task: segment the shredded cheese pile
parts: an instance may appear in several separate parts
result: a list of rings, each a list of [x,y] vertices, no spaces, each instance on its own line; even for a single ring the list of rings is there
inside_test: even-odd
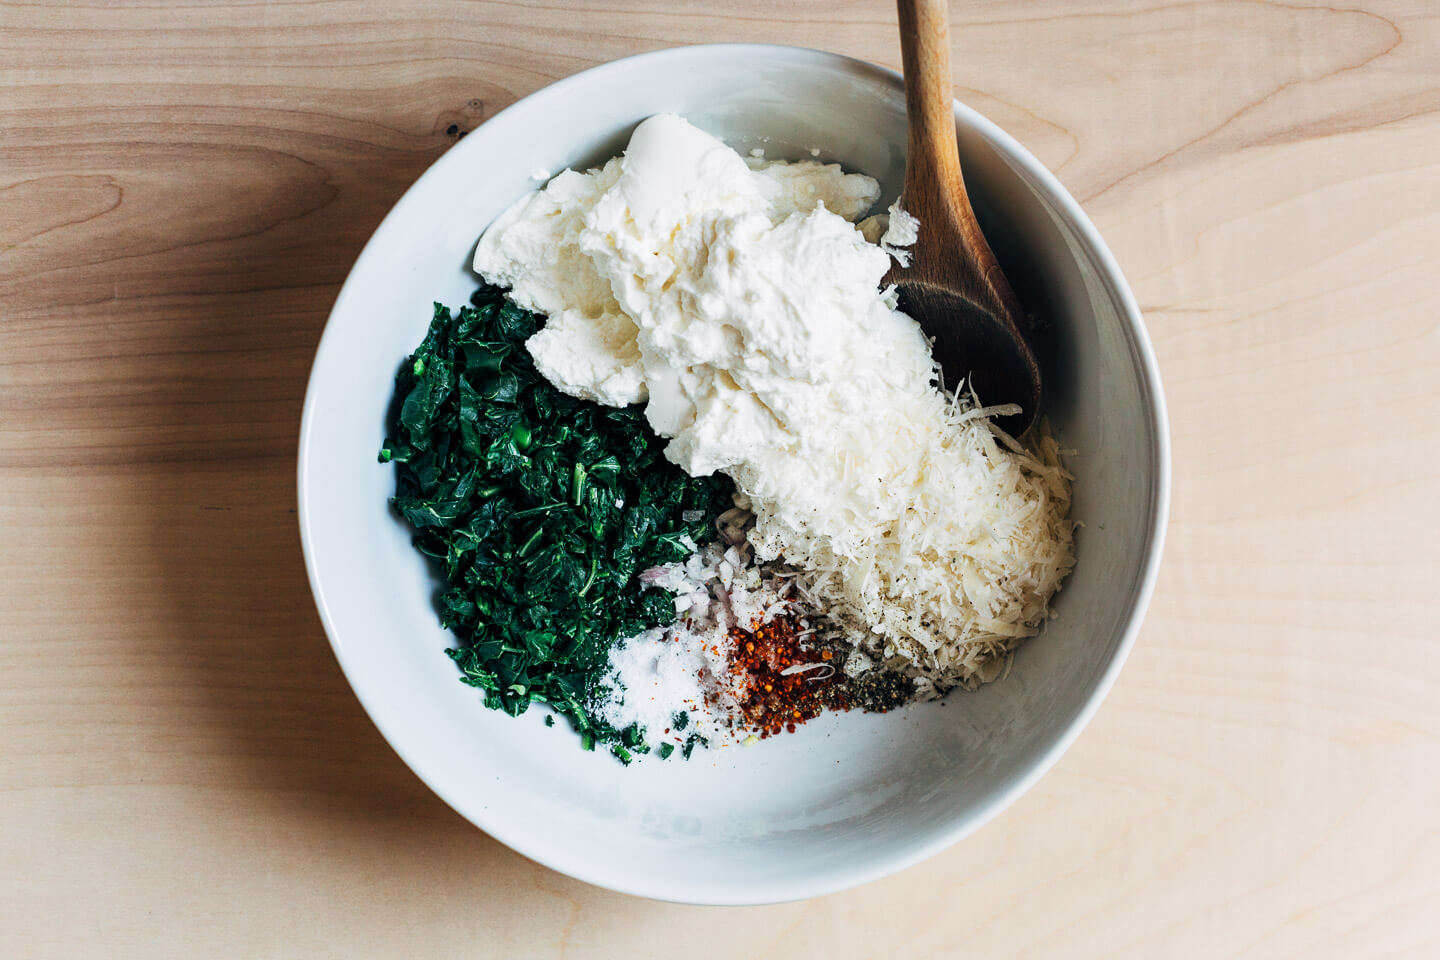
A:
[[[806,571],[805,590],[845,631],[862,655],[851,658],[851,671],[875,662],[904,669],[918,679],[921,694],[932,695],[957,685],[973,688],[996,678],[1019,641],[1034,634],[1050,614],[1049,601],[1074,563],[1069,476],[1061,467],[1057,442],[1047,434],[1029,451],[991,425],[986,416],[1010,411],[981,409],[968,399],[931,390],[931,408],[892,422],[888,433],[869,438],[878,444],[864,459],[835,458],[834,488],[864,492],[859,496],[871,509],[807,515],[752,495],[756,525],[750,536],[758,555],[767,559],[782,554],[788,564]]]

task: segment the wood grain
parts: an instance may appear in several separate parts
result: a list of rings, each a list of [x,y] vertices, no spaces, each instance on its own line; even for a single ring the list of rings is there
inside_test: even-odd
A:
[[[1162,582],[1142,638],[1111,699],[1056,769],[994,824],[930,862],[859,890],[800,904],[731,911],[661,905],[597,891],[528,863],[470,827],[425,790],[378,737],[340,677],[313,612],[298,552],[293,499],[294,444],[308,363],[339,281],[390,203],[453,140],[523,94],[595,63],[661,46],[718,40],[802,43],[898,66],[894,11],[886,0],[513,2],[388,0],[0,2],[0,866],[0,956],[691,957],[1428,957],[1440,954],[1440,559],[1440,8],[1428,0],[1354,0],[1346,6],[1263,0],[973,0],[951,9],[957,93],[1036,151],[1086,205],[1134,283],[1164,368],[1175,436],[1176,500]]]

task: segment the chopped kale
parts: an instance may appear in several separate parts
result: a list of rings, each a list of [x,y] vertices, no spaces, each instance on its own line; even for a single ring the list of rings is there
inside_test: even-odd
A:
[[[689,760],[693,751],[697,745],[703,747],[708,745],[708,740],[699,734],[692,733],[686,740],[682,748],[682,756],[684,760]]]
[[[562,394],[538,373],[523,343],[541,325],[541,318],[506,301],[503,289],[485,285],[457,315],[438,303],[427,336],[397,375],[395,408],[379,460],[397,465],[396,511],[413,527],[416,547],[440,565],[447,585],[439,597],[441,623],[456,634],[460,646],[448,651],[460,670],[462,681],[484,691],[486,705],[518,716],[533,702],[544,702],[571,721],[587,750],[604,743],[624,762],[647,749],[642,730],[616,730],[595,716],[591,708],[614,642],[675,620],[673,602],[664,591],[642,590],[635,575],[647,567],[680,560],[715,536],[713,518],[730,506],[733,484],[723,476],[692,478],[662,457],[663,443],[648,430],[641,407],[607,408]]]

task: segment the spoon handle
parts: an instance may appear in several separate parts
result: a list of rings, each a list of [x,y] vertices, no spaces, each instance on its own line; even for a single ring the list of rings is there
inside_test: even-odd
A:
[[[903,207],[920,221],[920,237],[914,249],[913,276],[926,276],[932,281],[944,278],[953,289],[964,290],[973,301],[1005,319],[1018,332],[1024,312],[979,226],[969,199],[959,159],[950,58],[947,0],[897,0],[909,130]]]
[[[931,184],[942,192],[946,200],[965,194],[959,161],[953,105],[953,85],[950,63],[948,8],[947,0],[897,0],[909,132],[905,179],[906,185]]]

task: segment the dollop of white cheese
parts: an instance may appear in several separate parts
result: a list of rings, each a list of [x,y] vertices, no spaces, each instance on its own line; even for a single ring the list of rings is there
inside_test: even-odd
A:
[[[758,516],[751,540],[763,560],[779,556],[812,573],[811,590],[881,658],[903,659],[937,683],[973,682],[995,673],[994,661],[1045,618],[1052,592],[1071,564],[1067,483],[1052,449],[1041,459],[1003,447],[969,401],[939,392],[927,338],[881,286],[891,258],[853,225],[879,199],[876,181],[831,164],[751,161],[675,115],[657,115],[638,125],[623,156],[587,173],[566,172],[514,205],[487,229],[476,248],[474,269],[492,282],[510,285],[513,300],[550,318],[527,345],[540,372],[564,392],[614,406],[645,401],[647,420],[669,442],[665,455],[692,475],[728,472]],[[892,209],[892,231],[912,227]]]

